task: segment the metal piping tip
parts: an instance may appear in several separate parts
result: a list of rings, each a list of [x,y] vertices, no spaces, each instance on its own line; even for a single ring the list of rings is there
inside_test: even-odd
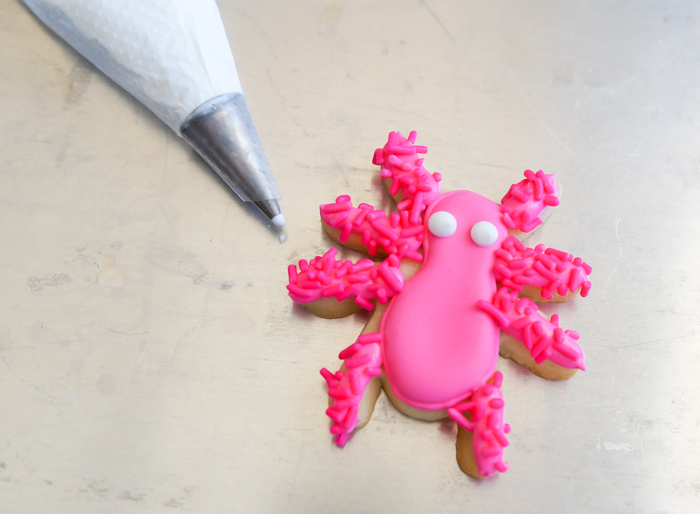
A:
[[[180,134],[217,173],[242,200],[254,204],[277,226],[283,226],[286,222],[277,200],[281,197],[260,139],[249,112],[244,96],[240,93],[229,93],[210,100],[193,111],[183,122],[180,128]]]
[[[276,200],[264,200],[262,201],[253,201],[252,203],[256,205],[276,226],[280,227],[285,225],[286,221]]]

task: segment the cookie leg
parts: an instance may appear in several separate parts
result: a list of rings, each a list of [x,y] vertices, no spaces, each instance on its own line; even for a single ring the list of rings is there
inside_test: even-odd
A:
[[[321,375],[326,379],[329,389],[328,393],[333,402],[326,412],[333,422],[330,432],[336,435],[336,444],[341,447],[345,445],[349,435],[356,427],[359,421],[358,414],[365,391],[375,378],[382,374],[382,362],[380,345],[382,338],[381,333],[368,333],[360,336],[357,342],[344,350],[339,354],[339,358],[344,360],[343,369],[333,373],[325,368],[321,370]]]
[[[469,400],[446,410],[449,416],[458,423],[459,427],[457,442],[457,461],[463,471],[477,478],[487,477],[496,472],[506,472],[509,465],[503,461],[503,450],[509,443],[504,434],[510,433],[510,426],[504,423],[504,402],[500,388],[503,377],[497,370],[489,382],[474,392]],[[469,415],[468,419],[465,414]]]
[[[493,317],[503,331],[511,337],[502,341],[507,345],[501,347],[502,352],[545,378],[555,380],[571,376],[574,372],[551,375],[546,372],[548,368],[538,368],[548,360],[558,368],[551,367],[553,371],[563,368],[571,370],[585,370],[584,354],[577,341],[579,337],[577,332],[563,329],[558,326],[559,318],[555,313],[549,320],[538,311],[537,306],[532,300],[518,297],[518,291],[511,291],[506,287],[501,287],[496,293],[491,303],[481,300],[476,303],[478,307]],[[521,342],[524,348],[511,344],[514,340]]]

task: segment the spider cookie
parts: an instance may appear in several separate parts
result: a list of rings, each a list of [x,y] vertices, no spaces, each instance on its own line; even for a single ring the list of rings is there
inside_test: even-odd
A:
[[[392,131],[385,146],[375,151],[373,163],[381,167],[380,174],[399,211],[388,214],[365,203],[354,206],[348,195],[320,208],[324,228],[336,242],[371,255],[356,262],[337,260],[335,248],[314,259],[289,266],[289,296],[319,316],[337,318],[364,309],[374,312],[358,340],[340,353],[339,358],[344,361],[339,371],[320,370],[327,382],[330,405],[326,412],[333,422],[330,430],[341,448],[352,432],[368,422],[382,388],[398,410],[413,417],[429,421],[449,417],[458,424],[457,459],[462,470],[476,477],[486,477],[509,469],[502,457],[510,427],[504,420],[503,377],[496,369],[498,354],[510,358],[547,380],[562,380],[585,368],[578,333],[560,328],[557,314],[548,319],[539,311],[536,302],[564,301],[577,294],[586,296],[591,286],[588,277],[592,269],[578,257],[541,245],[529,249],[517,237],[538,228],[546,208],[557,206],[559,189],[552,175],[527,170],[523,181],[513,184],[499,204],[471,191],[440,192],[441,175],[429,172],[422,166],[427,148],[415,145],[415,131],[406,138]]]

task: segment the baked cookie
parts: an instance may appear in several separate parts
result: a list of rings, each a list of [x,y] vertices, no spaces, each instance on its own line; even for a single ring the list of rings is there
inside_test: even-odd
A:
[[[289,266],[289,296],[317,315],[328,318],[343,317],[364,308],[373,313],[358,340],[340,353],[339,358],[344,361],[339,371],[320,370],[329,387],[330,406],[327,411],[338,446],[344,446],[350,434],[368,422],[381,388],[400,412],[426,421],[449,417],[458,424],[457,459],[462,470],[477,478],[508,470],[502,456],[510,426],[504,422],[504,402],[500,388],[503,377],[496,369],[499,352],[548,380],[562,380],[585,368],[578,333],[560,328],[556,313],[547,320],[534,302],[564,301],[579,293],[585,297],[589,292],[591,268],[578,257],[540,245],[529,249],[517,238],[541,225],[544,211],[559,204],[559,189],[552,175],[527,170],[523,181],[512,185],[499,204],[470,191],[440,192],[441,175],[428,172],[423,166],[425,147],[415,145],[415,131],[406,138],[392,131],[385,146],[375,151],[373,163],[381,166],[380,174],[399,211],[388,214],[363,203],[354,207],[349,196],[339,196],[334,203],[320,206],[322,225],[334,241],[382,260],[364,258],[356,262],[337,260],[335,248],[314,259]]]

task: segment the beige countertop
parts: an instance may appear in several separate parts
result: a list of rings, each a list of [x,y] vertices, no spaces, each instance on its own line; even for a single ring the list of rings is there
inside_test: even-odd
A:
[[[698,250],[700,190],[700,5],[693,2],[525,1],[218,1],[246,96],[283,195],[287,242],[237,199],[179,137],[44,27],[19,0],[0,0],[0,451],[0,511],[8,513],[305,512],[700,512],[700,343]],[[326,416],[326,387],[318,369],[338,367],[337,353],[355,340],[367,316],[318,320],[286,297],[287,265],[323,253],[332,243],[320,230],[317,206],[349,193],[356,200],[386,207],[371,158],[391,130],[418,131],[418,143],[429,146],[425,167],[443,174],[443,190],[470,189],[498,201],[527,167],[555,173],[563,190],[562,203],[531,240],[581,256],[594,267],[590,297],[543,310],[560,313],[562,325],[580,332],[588,370],[563,383],[545,382],[511,361],[500,360],[511,444],[506,451],[509,472],[480,482],[462,474],[455,461],[455,423],[417,421],[400,414],[382,394],[372,420],[341,450],[333,445]]]

